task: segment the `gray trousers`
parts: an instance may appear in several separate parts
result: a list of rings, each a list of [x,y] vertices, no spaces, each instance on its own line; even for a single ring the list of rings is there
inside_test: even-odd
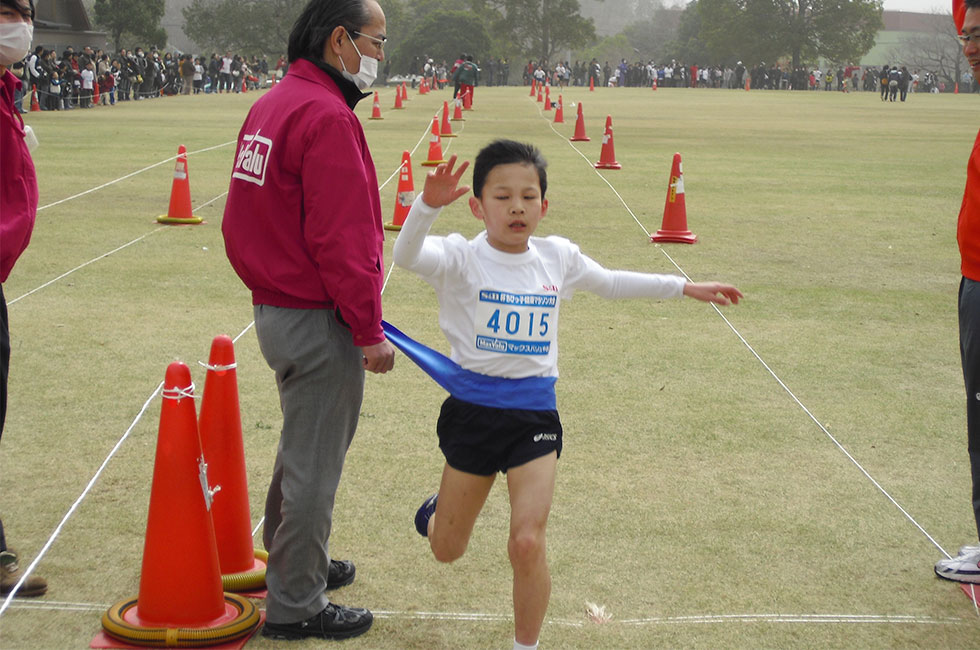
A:
[[[275,374],[284,419],[265,511],[264,544],[269,554],[266,578],[268,593],[266,604],[268,622],[286,624],[316,616],[329,602],[326,592],[329,562],[328,540],[332,523],[332,512],[346,454],[356,429],[363,394],[364,378],[361,349],[353,345],[351,333],[327,310],[291,309],[256,304],[254,309],[257,337],[263,355]]]

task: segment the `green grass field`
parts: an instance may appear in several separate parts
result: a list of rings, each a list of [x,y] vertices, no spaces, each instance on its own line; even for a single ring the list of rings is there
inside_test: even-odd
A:
[[[442,147],[468,160],[493,137],[533,141],[549,159],[549,213],[538,233],[567,235],[604,266],[729,281],[746,293],[743,304],[719,311],[697,301],[610,302],[582,293],[563,308],[558,396],[566,436],[548,539],[554,587],[541,648],[764,647],[977,647],[980,615],[956,585],[934,577],[932,563],[974,537],[955,308],[959,262],[954,230],[976,126],[975,96],[914,94],[906,104],[881,103],[875,94],[576,88],[564,91],[565,123],[556,125],[524,88],[477,88],[475,108]],[[36,571],[51,583],[43,600],[17,600],[0,616],[0,648],[15,649],[87,648],[107,607],[137,593],[161,398],[139,415],[174,358],[188,362],[200,393],[211,339],[218,334],[242,335],[236,347],[251,508],[258,525],[280,425],[274,380],[256,345],[249,295],[224,258],[220,225],[238,128],[256,94],[168,98],[93,110],[26,115],[42,143],[36,153],[42,205],[30,247],[5,285],[13,348],[8,416],[0,452],[0,509],[10,542],[28,563],[53,538]],[[344,648],[509,648],[512,638],[510,569],[505,550],[509,510],[503,481],[494,488],[465,558],[450,566],[437,564],[411,524],[417,505],[437,487],[442,463],[433,427],[444,392],[401,355],[390,375],[368,377],[362,417],[338,496],[331,552],[357,562],[358,580],[333,598],[376,611],[375,627]],[[381,90],[384,121],[369,121],[371,101],[358,106],[378,170],[385,221],[391,218],[402,150],[413,150],[415,186],[421,192],[430,120],[449,93],[411,94],[405,110],[393,111],[394,90]],[[384,290],[385,317],[413,336],[445,351],[432,290],[418,278],[395,268]],[[688,225],[701,239],[694,245],[652,244],[647,235],[660,228],[672,153],[683,155]],[[193,202],[205,225],[161,228],[154,219],[167,211],[175,152],[187,145]],[[462,200],[443,211],[433,231],[473,236],[481,228]],[[595,172],[606,114],[612,116],[619,171]],[[589,143],[570,143],[578,102],[583,102]],[[604,605],[614,618],[603,625],[586,620],[585,602]],[[117,443],[126,437],[93,486],[55,533]],[[183,540],[174,535],[173,571],[180,571]],[[257,635],[248,647],[279,647]]]

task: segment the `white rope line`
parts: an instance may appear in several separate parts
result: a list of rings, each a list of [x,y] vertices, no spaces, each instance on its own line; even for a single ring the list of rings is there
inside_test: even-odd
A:
[[[708,613],[694,615],[660,616],[626,619],[612,619],[602,625],[634,627],[670,624],[700,625],[736,622],[774,624],[862,624],[895,625],[960,625],[966,623],[965,619],[952,616],[938,617],[923,615],[865,614],[832,613],[828,614],[796,614],[790,613],[768,614],[716,614]],[[512,614],[497,614],[478,612],[452,612],[372,610],[376,618],[425,621],[484,622],[507,622],[512,620]],[[11,605],[11,609],[34,610],[103,612],[109,608],[110,604],[61,601],[38,601],[18,600]],[[566,619],[548,619],[545,624],[581,628],[591,624],[582,621]]]
[[[132,245],[157,232],[170,228],[170,226],[163,225],[114,249],[95,258],[89,260],[16,298],[7,302],[8,306],[12,305],[20,300],[29,296],[41,290],[83,268],[93,263],[103,259]],[[198,210],[205,207],[227,195],[227,190],[221,194],[198,206],[193,210]]]
[[[134,420],[106,457],[83,491],[66,513],[47,541],[27,568],[0,608],[0,618],[10,606],[12,600],[23,583],[31,574],[52,546],[66,524],[88,494],[111,460],[136,426],[141,420],[147,409],[157,395],[163,390],[164,382],[160,382],[146,401]],[[253,322],[243,329],[233,341],[236,341],[252,328]],[[193,392],[193,383],[189,389]]]
[[[38,212],[61,204],[100,190],[127,179],[149,170],[172,161],[176,160],[179,154],[176,155],[133,172],[90,189],[37,208]],[[209,147],[191,152],[186,153],[188,156],[209,151],[236,143],[236,140]]]
[[[943,548],[914,518],[857,460],[824,426],[782,380],[741,334],[737,329],[714,303],[710,303],[712,307],[742,343],[761,364],[777,383],[830,440],[879,491],[941,552],[948,558],[952,557]],[[598,176],[609,186],[644,232],[648,238],[649,233],[609,181],[595,170]],[[688,275],[667,252],[665,247],[660,246],[660,251],[687,280],[692,281]],[[588,162],[588,158],[569,140],[568,144]],[[549,123],[553,132],[564,139],[564,134],[559,133],[554,124]],[[976,600],[973,599],[975,608],[980,616]],[[539,113],[544,119],[543,111],[539,108]]]
[[[23,584],[31,574],[53,544],[68,521],[80,505],[83,500],[89,493],[107,466],[110,461],[121,447],[142,417],[153,400],[163,387],[164,383],[160,382],[145,403],[130,426],[116,443],[77,499],[69,509],[44,545],[22,575],[0,607],[0,618],[9,607],[11,602]]]

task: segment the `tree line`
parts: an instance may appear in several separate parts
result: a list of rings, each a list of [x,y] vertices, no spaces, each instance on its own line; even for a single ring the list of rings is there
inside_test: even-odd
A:
[[[882,27],[882,0],[691,0],[682,10],[664,7],[661,0],[651,0],[642,16],[613,35],[598,37],[593,19],[584,17],[578,0],[378,0],[387,15],[390,74],[407,72],[419,56],[453,62],[464,51],[479,60],[506,59],[517,69],[528,60],[554,62],[571,59],[608,61],[682,61],[707,65],[728,65],[783,61],[794,69],[823,60],[838,63],[857,63],[874,45],[876,35]],[[232,51],[245,55],[282,53],[293,23],[308,0],[195,0],[183,10],[185,34],[208,52]],[[159,26],[165,0],[95,0],[95,21],[109,32],[115,48],[125,46],[126,37],[150,46],[165,36]],[[611,12],[627,7],[624,0],[603,0]],[[948,38],[955,40],[950,21]]]

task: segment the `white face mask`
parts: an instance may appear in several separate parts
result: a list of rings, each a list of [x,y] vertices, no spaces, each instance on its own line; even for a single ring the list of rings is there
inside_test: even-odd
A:
[[[348,37],[360,57],[360,65],[358,73],[354,74],[348,72],[342,58],[341,63],[343,68],[342,75],[346,78],[354,83],[360,90],[364,90],[372,85],[377,76],[378,64],[378,59],[362,55],[348,32]]]
[[[14,22],[12,23],[0,23],[0,65],[9,66],[24,58],[28,54],[33,37],[33,25],[25,22]]]

